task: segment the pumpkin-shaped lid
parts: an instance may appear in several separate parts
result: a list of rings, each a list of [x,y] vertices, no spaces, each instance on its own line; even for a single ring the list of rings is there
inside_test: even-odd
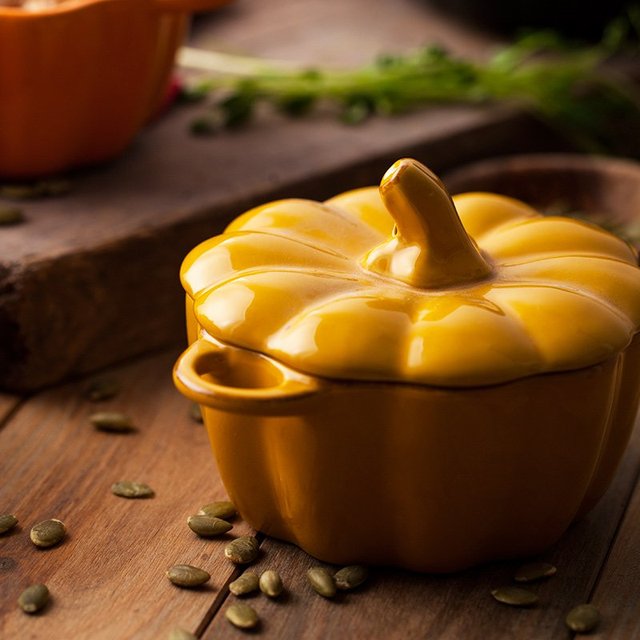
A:
[[[349,191],[323,203],[303,200],[281,200],[254,209],[237,218],[222,235],[203,243],[189,254],[182,269],[183,285],[195,301],[197,321],[211,335],[227,343],[265,353],[301,371],[330,378],[395,381],[458,387],[492,384],[540,373],[576,369],[598,363],[626,347],[640,326],[640,275],[635,252],[627,243],[591,224],[559,217],[545,217],[518,200],[487,193],[470,193],[451,198],[438,178],[414,159],[397,161],[384,176],[380,187]]]

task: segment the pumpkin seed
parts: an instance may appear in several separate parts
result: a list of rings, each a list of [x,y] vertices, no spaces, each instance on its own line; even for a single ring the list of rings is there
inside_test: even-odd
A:
[[[206,515],[223,519],[228,520],[236,515],[236,509],[232,502],[226,501],[218,501],[209,503],[201,507],[198,513],[200,515]]]
[[[18,224],[24,221],[24,215],[23,210],[17,207],[0,206],[0,226],[10,226]]]
[[[27,587],[21,594],[18,599],[18,605],[25,613],[36,613],[45,607],[51,594],[45,584],[38,584]]]
[[[599,612],[592,604],[582,604],[577,606],[568,613],[565,619],[565,623],[569,629],[577,633],[588,633],[596,629],[602,619]]]
[[[177,586],[189,588],[199,586],[207,582],[211,576],[206,570],[189,565],[174,565],[166,571],[166,575],[171,582]]]
[[[253,592],[259,588],[259,579],[257,575],[250,571],[246,571],[234,581],[229,584],[229,589],[231,593],[237,596],[245,595]]]
[[[333,576],[325,569],[321,567],[315,567],[307,570],[307,577],[309,582],[315,591],[320,595],[326,598],[333,598],[336,594],[336,585]]]
[[[192,420],[199,423],[203,423],[203,417],[200,405],[197,403],[192,403],[189,410],[189,414]]]
[[[64,195],[70,191],[72,186],[70,181],[65,179],[58,179],[54,178],[40,181],[34,183],[10,184],[0,185],[0,196],[16,200],[34,199],[40,197]]]
[[[197,640],[197,636],[181,628],[174,628],[169,635],[168,640]]]
[[[101,431],[116,433],[128,433],[134,431],[135,427],[131,419],[124,414],[116,412],[99,412],[91,415],[89,419],[95,428]]]
[[[72,188],[72,184],[69,180],[61,178],[53,178],[38,182],[36,186],[42,195],[54,197],[68,194]]]
[[[210,136],[215,134],[220,131],[221,125],[217,118],[213,115],[207,115],[194,119],[190,124],[190,132],[195,136]]]
[[[36,198],[44,194],[38,184],[6,184],[4,185],[0,185],[0,196],[3,197],[14,200],[23,200]]]
[[[271,598],[276,598],[281,595],[283,588],[283,582],[278,572],[274,570],[266,570],[260,575],[259,584],[260,590],[266,595]]]
[[[224,520],[219,518],[206,515],[195,515],[188,518],[187,523],[190,529],[200,536],[205,537],[211,537],[221,535],[227,532],[232,528],[231,524]]]
[[[0,534],[4,534],[10,530],[18,523],[18,519],[14,515],[10,514],[4,514],[0,516]]]
[[[532,606],[538,602],[538,596],[534,593],[526,589],[520,587],[510,586],[505,586],[492,590],[492,596],[499,602],[512,606],[527,607]]]
[[[147,484],[143,483],[128,481],[122,481],[115,483],[111,486],[111,490],[114,495],[121,497],[133,499],[139,499],[150,498],[155,495],[154,491]]]
[[[551,564],[543,562],[532,562],[519,567],[514,575],[514,580],[517,582],[524,582],[526,583],[535,581],[555,575],[557,570],[555,566]]]
[[[235,564],[248,564],[252,562],[257,558],[259,551],[259,545],[257,539],[251,536],[242,536],[234,540],[227,545],[224,551],[225,556]]]
[[[253,629],[258,625],[259,621],[258,615],[252,607],[243,603],[236,603],[227,608],[225,612],[225,616],[230,623],[241,629]]]
[[[99,402],[111,399],[117,395],[120,391],[120,385],[117,380],[110,378],[93,380],[86,388],[84,394],[86,398],[93,402]]]
[[[51,519],[40,522],[32,527],[30,533],[30,538],[34,545],[43,548],[51,547],[61,542],[66,533],[66,527],[62,521],[55,519]]]
[[[360,565],[351,565],[343,568],[336,572],[334,576],[334,581],[338,590],[349,590],[354,589],[361,585],[368,578],[368,572],[366,568]]]

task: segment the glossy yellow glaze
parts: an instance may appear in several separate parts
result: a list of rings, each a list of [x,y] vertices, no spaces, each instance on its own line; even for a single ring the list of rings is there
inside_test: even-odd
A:
[[[323,203],[289,200],[267,204],[238,217],[223,235],[202,244],[189,254],[183,266],[183,284],[195,304],[196,321],[211,335],[230,344],[266,353],[303,372],[332,378],[401,381],[450,387],[465,387],[503,382],[534,374],[585,367],[604,360],[627,346],[640,326],[640,275],[634,250],[625,242],[590,224],[570,219],[543,217],[522,202],[492,194],[465,194],[452,201],[440,181],[415,160],[401,160],[385,175],[380,188],[349,192]]]
[[[413,161],[402,161],[386,174],[381,191],[361,188],[324,202],[282,201],[254,209],[232,223],[226,233],[201,245],[186,258],[183,269],[190,346],[175,365],[174,380],[184,394],[203,405],[205,421],[222,479],[244,518],[257,529],[295,543],[326,562],[386,564],[420,571],[449,572],[496,559],[537,554],[556,541],[573,520],[590,509],[609,485],[631,433],[640,393],[640,273],[630,246],[594,226],[559,218],[543,218],[524,203],[491,194],[465,194],[451,200],[436,177]]]

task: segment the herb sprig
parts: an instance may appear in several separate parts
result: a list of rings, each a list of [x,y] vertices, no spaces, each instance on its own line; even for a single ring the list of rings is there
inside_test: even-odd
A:
[[[472,61],[452,54],[437,46],[429,46],[408,55],[386,55],[363,67],[351,70],[306,69],[301,71],[255,59],[215,54],[221,71],[228,67],[234,71],[202,80],[184,89],[183,98],[190,101],[210,97],[209,111],[192,123],[192,132],[209,135],[220,127],[237,127],[247,122],[261,103],[267,103],[293,117],[305,115],[320,103],[336,104],[342,121],[356,125],[374,114],[391,115],[430,105],[449,103],[483,104],[492,102],[513,104],[531,112],[549,123],[586,151],[634,154],[637,150],[627,148],[631,139],[640,139],[640,95],[630,76],[605,64],[616,51],[636,38],[640,23],[640,10],[611,24],[599,45],[577,47],[564,42],[553,32],[535,32],[504,48],[485,62]]]

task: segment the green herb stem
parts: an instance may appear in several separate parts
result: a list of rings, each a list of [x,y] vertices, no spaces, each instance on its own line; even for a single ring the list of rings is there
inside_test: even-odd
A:
[[[321,101],[338,104],[342,109],[344,119],[354,124],[375,113],[389,115],[434,104],[451,103],[482,104],[492,102],[513,104],[537,114],[589,151],[607,151],[616,144],[612,138],[611,123],[622,119],[640,123],[640,100],[631,80],[604,67],[603,63],[609,58],[612,38],[600,45],[581,48],[569,48],[551,33],[535,33],[503,49],[486,62],[477,62],[454,56],[437,47],[428,47],[408,55],[381,57],[374,63],[352,70],[294,70],[282,64],[231,56],[228,65],[224,64],[225,54],[215,54],[215,70],[232,69],[231,74],[219,73],[198,83],[187,91],[192,97],[214,96],[213,109],[221,113],[220,121],[229,126],[241,125],[250,118],[257,103],[271,103],[291,115],[303,115]]]

